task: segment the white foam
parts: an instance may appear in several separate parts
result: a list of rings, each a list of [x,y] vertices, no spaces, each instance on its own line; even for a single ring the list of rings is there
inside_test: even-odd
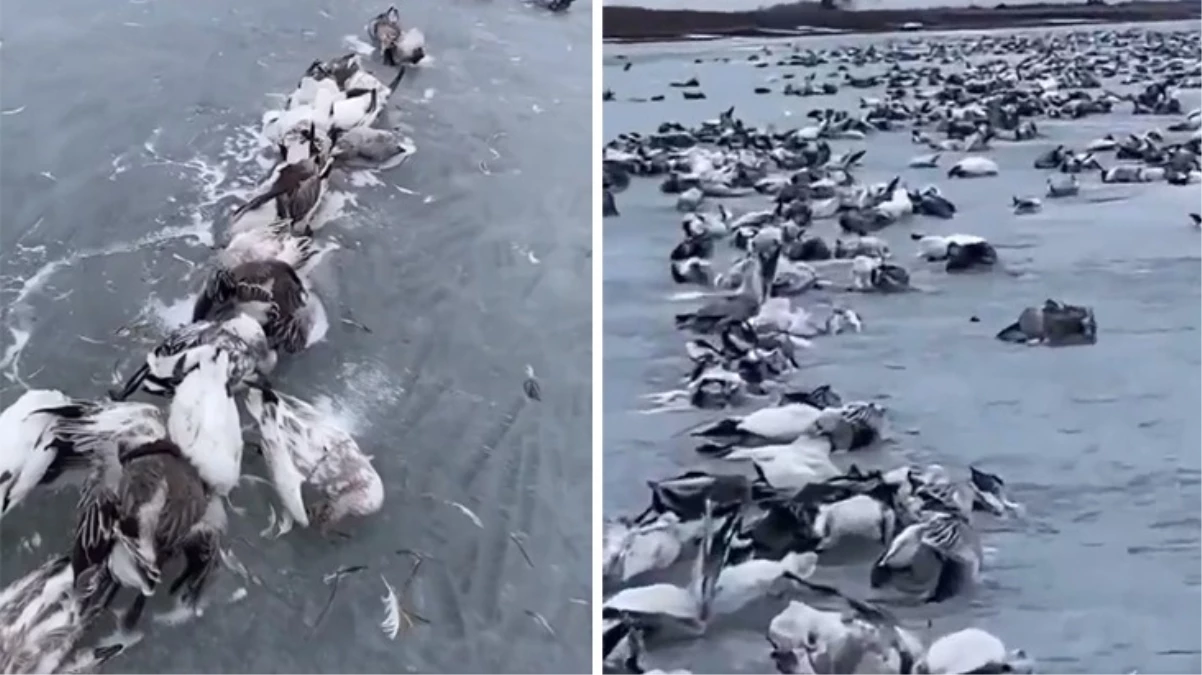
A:
[[[346,405],[328,396],[319,395],[312,402],[315,408],[322,413],[323,422],[343,430],[354,436],[365,430],[368,426],[362,412]]]
[[[376,363],[369,362],[353,363],[343,363],[339,379],[347,388],[336,400],[327,396],[317,396],[312,403],[323,415],[327,422],[353,435],[361,434],[371,427],[369,419],[373,412],[394,410],[404,394],[404,389],[395,382],[393,376]]]
[[[311,221],[311,228],[315,232],[331,222],[340,218],[347,212],[348,208],[357,204],[357,198],[354,194],[342,191],[328,190]]]
[[[345,48],[349,49],[358,54],[366,56],[371,55],[374,51],[374,47],[369,43],[363,40],[356,35],[351,34],[343,36],[343,44]]]
[[[327,336],[329,329],[328,317],[323,303],[316,293],[311,290],[308,299],[301,311],[311,326],[305,348],[309,348],[321,341]]]
[[[350,173],[348,179],[351,184],[356,187],[370,187],[383,186],[384,182],[372,171],[368,170],[360,170]]]
[[[192,309],[199,294],[193,294],[170,302],[164,302],[154,295],[149,299],[144,313],[154,322],[156,326],[162,329],[164,334],[191,322]]]

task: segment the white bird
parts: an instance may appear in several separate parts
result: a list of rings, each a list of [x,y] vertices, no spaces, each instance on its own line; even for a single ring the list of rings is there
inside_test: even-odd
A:
[[[1042,201],[1035,197],[1026,197],[1012,196],[1012,206],[1013,212],[1017,215],[1027,215],[1037,213],[1042,210]]]
[[[605,602],[603,610],[612,615],[631,615],[644,622],[651,617],[663,617],[687,628],[695,634],[704,633],[709,620],[714,616],[734,613],[770,592],[781,579],[795,578],[804,579],[812,575],[817,563],[817,555],[812,552],[800,553],[790,552],[779,560],[753,559],[721,569],[713,583],[713,591],[707,594],[702,591],[703,585],[697,577],[687,589],[667,583],[624,589]]]
[[[319,91],[315,106],[318,114],[327,114],[327,124],[332,136],[346,132],[357,127],[367,127],[372,125],[381,112],[384,101],[387,97],[388,90],[376,80],[372,86],[353,89],[343,93],[341,97],[333,98],[325,91]]]
[[[244,263],[265,260],[281,260],[303,274],[302,270],[308,269],[329,248],[317,245],[311,236],[293,234],[290,225],[285,221],[277,221],[265,227],[246,230],[236,233],[217,255],[216,265],[221,269],[227,270],[235,268]]]
[[[207,345],[190,351],[182,363],[184,375],[171,402],[168,420],[168,431],[171,439],[193,463],[204,482],[220,496],[226,496],[238,483],[241,473],[243,439],[238,410],[229,388],[230,358],[226,351]]]
[[[33,389],[25,392],[0,414],[0,520],[26,498],[37,486],[52,484],[68,469],[86,467],[87,458],[54,434],[59,416],[53,410],[73,403],[71,398],[56,390]]]
[[[424,59],[426,54],[424,33],[416,28],[411,28],[402,32],[399,40],[396,45],[399,56],[400,63],[419,63]]]
[[[826,199],[816,200],[809,203],[811,211],[811,217],[815,220],[819,220],[833,218],[838,212],[842,202],[838,196],[834,196]]]
[[[704,633],[711,613],[710,608],[715,594],[717,579],[727,558],[729,540],[737,526],[738,518],[727,518],[717,532],[713,531],[712,502],[706,499],[702,516],[701,543],[693,561],[691,578],[686,587],[665,583],[625,588],[604,601],[602,612],[604,619],[620,619],[631,627],[650,627],[679,631],[696,636]]]
[[[889,583],[898,572],[909,571],[932,561],[938,572],[934,587],[926,594],[925,602],[939,603],[961,592],[979,579],[982,554],[979,539],[966,518],[960,513],[931,512],[918,522],[907,527],[898,534],[874,564],[869,578],[874,589]]]
[[[870,290],[874,288],[873,277],[877,269],[881,267],[882,262],[881,259],[874,256],[856,255],[852,260],[851,274],[852,284],[852,288],[856,290]]]
[[[939,153],[934,153],[929,155],[919,155],[910,159],[910,168],[934,168],[939,166],[939,157],[945,154]]]
[[[773,648],[772,658],[781,673],[898,673],[909,672],[906,667],[922,654],[922,642],[914,635],[898,625],[893,617],[872,605],[843,596],[832,588],[803,582],[803,587],[846,600],[850,612],[820,610],[799,601],[793,601],[770,622],[767,637]]]
[[[947,174],[950,177],[968,178],[975,177],[996,176],[999,172],[998,165],[992,160],[988,158],[980,156],[969,156],[963,158],[950,168]]]
[[[778,560],[754,558],[741,563],[724,567],[718,576],[711,608],[712,615],[731,614],[740,610],[752,602],[768,595],[781,579],[805,579],[811,576],[816,568],[818,556],[812,552],[790,552]]]
[[[276,491],[288,515],[303,527],[313,522],[324,532],[347,516],[367,516],[381,509],[384,497],[382,481],[372,465],[371,458],[363,453],[351,435],[333,423],[313,406],[297,398],[266,388],[253,387],[246,392],[246,407],[259,429],[262,450]],[[323,498],[320,503],[306,508],[301,490],[303,484],[311,485]]]
[[[839,501],[820,505],[814,523],[815,534],[820,537],[819,550],[827,550],[836,547],[841,541],[851,538],[878,542],[883,545],[888,545],[892,540],[898,521],[897,513],[887,504],[868,495],[856,495]]]
[[[914,672],[924,675],[945,675],[992,672],[1007,673],[1032,673],[1034,664],[1022,650],[1007,651],[1003,642],[995,636],[979,628],[967,628],[941,637],[934,641],[916,664]]]
[[[707,427],[693,432],[693,436],[734,436],[744,440],[754,439],[780,443],[790,443],[812,428],[812,424],[818,417],[821,411],[817,408],[803,403],[790,403],[785,405],[762,408],[743,417],[730,417],[719,421]]]
[[[1118,141],[1114,138],[1112,134],[1107,134],[1105,137],[1091,141],[1086,145],[1085,150],[1088,152],[1101,152],[1114,150],[1118,146]]]
[[[677,211],[688,213],[697,211],[704,199],[704,193],[696,186],[685,191],[678,196],[676,204]]]
[[[916,241],[919,248],[918,257],[930,262],[947,260],[949,254],[949,250],[952,245],[963,247],[982,244],[988,244],[987,240],[979,236],[967,234],[933,235],[924,235],[920,233],[912,233],[911,238]]]
[[[128,380],[120,391],[111,391],[109,396],[118,401],[126,399],[141,387],[152,394],[167,395],[174,391],[183,374],[182,359],[193,350],[203,346],[212,346],[226,353],[230,361],[230,383],[236,390],[246,382],[264,377],[274,369],[278,355],[269,344],[265,332],[258,321],[244,313],[238,313],[224,321],[199,320],[174,330],[146,356],[146,360]]]
[[[287,116],[287,120],[300,121],[313,121],[317,118],[313,115],[314,105],[319,97],[317,93],[322,90],[327,90],[332,97],[339,94],[338,83],[331,77],[315,77],[306,72],[297,86],[288,97],[285,106],[285,112],[292,112],[292,110],[307,109],[302,113]],[[281,124],[285,123],[284,115],[271,118]],[[280,138],[274,138],[273,142],[278,142]]]
[[[673,512],[660,513],[652,522],[633,524],[622,522],[607,522],[603,536],[603,577],[616,583],[624,583],[643,573],[669,567],[678,560],[685,545],[699,538],[701,522],[682,523],[679,516]]]
[[[80,672],[83,666],[98,666],[122,651],[122,644],[90,649],[77,647],[80,639],[102,610],[104,593],[99,569],[85,570],[78,580],[67,555],[53,558],[0,590],[0,672],[8,674]]]
[[[60,417],[56,431],[57,435],[79,451],[89,456],[90,468],[95,469],[95,455],[126,452],[140,446],[166,437],[167,432],[163,410],[157,406],[146,403],[130,402],[73,400],[70,405],[60,408]]]
[[[730,461],[747,459],[752,462],[759,478],[772,488],[784,491],[799,490],[807,484],[822,482],[841,473],[830,459],[830,442],[804,435],[789,444],[736,449],[723,458]]]

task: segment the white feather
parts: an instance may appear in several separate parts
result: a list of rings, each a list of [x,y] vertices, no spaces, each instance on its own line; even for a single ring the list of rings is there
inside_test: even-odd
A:
[[[400,607],[398,598],[392,585],[381,574],[381,578],[386,588],[386,595],[381,597],[384,607],[385,616],[380,625],[383,632],[386,637],[391,640],[395,640],[400,629]]]
[[[477,515],[469,508],[458,502],[452,501],[448,501],[447,504],[455,508],[467,517],[479,528],[484,529],[483,523]]]

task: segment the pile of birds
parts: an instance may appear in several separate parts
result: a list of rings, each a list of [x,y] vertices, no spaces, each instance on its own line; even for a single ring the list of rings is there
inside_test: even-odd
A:
[[[1000,477],[972,465],[962,473],[933,464],[867,468],[856,453],[891,446],[884,407],[870,401],[845,401],[827,384],[798,388],[792,381],[810,341],[863,330],[863,320],[846,300],[862,293],[891,294],[917,290],[879,231],[905,222],[918,265],[938,264],[947,274],[992,273],[1004,266],[995,247],[979,234],[925,234],[918,223],[954,220],[957,206],[935,185],[911,189],[899,177],[874,185],[856,178],[865,149],[837,153],[831,144],[904,129],[929,152],[908,161],[909,169],[938,169],[943,153],[964,153],[946,169],[947,178],[986,180],[1000,171],[988,154],[992,143],[1036,143],[1044,136],[1037,121],[1107,113],[1129,100],[1135,114],[1169,116],[1172,124],[1120,139],[1109,135],[1075,151],[1059,145],[1039,155],[1034,168],[1048,171],[1046,200],[1077,198],[1086,170],[1096,170],[1101,182],[1199,183],[1202,135],[1199,110],[1183,115],[1177,89],[1198,77],[1199,32],[1132,29],[1039,36],[936,38],[806,53],[806,64],[840,64],[848,84],[886,87],[883,98],[861,98],[859,111],[814,110],[808,126],[786,130],[759,129],[735,117],[733,107],[694,128],[667,121],[653,134],[625,133],[608,143],[602,156],[604,215],[619,217],[615,198],[637,177],[655,177],[681,214],[682,238],[668,256],[669,275],[678,284],[700,287],[704,305],[675,315],[675,326],[686,333],[690,367],[682,389],[653,397],[710,410],[759,403],[750,414],[725,417],[692,430],[705,466],[650,483],[651,504],[638,516],[607,519],[604,537],[604,649],[607,670],[646,673],[646,645],[707,633],[719,617],[776,601],[766,633],[770,658],[781,673],[990,673],[1030,671],[1032,660],[980,628],[967,628],[927,641],[881,605],[886,601],[937,604],[973,591],[985,563],[979,520],[1021,516]],[[1092,308],[1049,299],[1027,309],[995,335],[1000,341],[1050,346],[1094,344],[1098,335]],[[868,561],[867,586],[892,596],[873,602],[813,579],[832,560]],[[762,209],[734,215],[721,200],[761,195],[771,201]],[[1087,93],[1116,78],[1146,86],[1137,94]],[[1040,197],[1014,195],[1009,206],[1020,216],[1043,208]],[[855,79],[846,68],[887,62],[887,73]],[[733,263],[718,269],[718,244],[733,248]],[[1105,168],[1099,158],[1106,152],[1125,163]],[[683,583],[660,580],[686,566]],[[839,229],[834,238],[817,233],[826,222]],[[1031,54],[971,61],[968,56]],[[946,73],[938,64],[963,66]]]
[[[0,517],[7,517],[43,487],[83,478],[69,549],[0,590],[0,673],[89,672],[137,640],[134,630],[149,598],[159,592],[166,564],[179,557],[185,565],[166,591],[187,611],[198,616],[205,603],[205,590],[226,553],[220,545],[227,525],[225,500],[242,479],[244,446],[243,413],[254,421],[253,446],[262,456],[283,514],[277,537],[297,523],[329,534],[346,517],[371,515],[381,508],[384,496],[382,480],[353,437],[307,401],[274,389],[269,379],[281,354],[297,355],[321,337],[324,311],[310,283],[310,272],[332,245],[318,243],[319,212],[332,170],[343,163],[396,164],[414,152],[408,140],[373,125],[409,65],[424,59],[424,39],[417,29],[402,30],[397,10],[391,7],[368,24],[368,36],[385,63],[401,68],[389,85],[366,71],[358,53],[311,64],[281,110],[265,115],[262,135],[277,161],[255,195],[231,213],[226,246],[217,253],[193,307],[191,323],[171,331],[149,354],[121,391],[112,391],[108,400],[81,399],[52,389],[29,389],[0,414]],[[124,587],[133,591],[133,603],[120,617],[119,641],[89,646],[79,644]],[[126,400],[140,390],[162,398],[166,406]],[[317,498],[306,503],[301,491],[306,485]]]

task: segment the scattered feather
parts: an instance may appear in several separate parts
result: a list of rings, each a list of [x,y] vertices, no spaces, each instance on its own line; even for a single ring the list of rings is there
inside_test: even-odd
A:
[[[528,609],[524,612],[533,618],[548,634],[548,635],[554,639],[558,639],[557,634],[544,617],[537,612]]]
[[[345,566],[339,567],[336,571],[327,574],[323,576],[323,583],[327,585],[337,581],[346,576],[368,569],[365,565],[356,565],[354,566]]]
[[[530,568],[534,569],[535,566],[522,541],[524,535],[514,532],[510,532],[509,537],[517,546],[520,552]]]
[[[22,112],[26,109],[26,106],[20,106],[20,107],[12,109],[1,111],[0,115],[8,116],[20,114]]]
[[[444,503],[457,509],[464,515],[470,519],[479,529],[484,529],[484,526],[481,520],[472,510],[460,503],[453,501],[444,501]]]
[[[248,596],[248,590],[244,587],[238,587],[231,595],[226,604],[233,604],[239,602]]]
[[[541,402],[541,387],[537,378],[531,365],[527,364],[526,369],[527,378],[523,383],[523,389],[528,398]]]
[[[262,581],[255,575],[250,572],[241,561],[237,558],[232,549],[219,548],[221,562],[228,569],[239,576],[239,577],[256,585],[262,585]]]
[[[345,324],[359,329],[363,331],[368,333],[372,333],[372,330],[367,326],[353,319],[347,318],[341,318],[340,321]]]
[[[389,583],[385,577],[381,574],[381,579],[386,587],[387,595],[380,597],[384,605],[385,616],[380,626],[385,636],[390,640],[395,640],[400,629],[400,622],[401,612],[398,598],[393,587]]]

